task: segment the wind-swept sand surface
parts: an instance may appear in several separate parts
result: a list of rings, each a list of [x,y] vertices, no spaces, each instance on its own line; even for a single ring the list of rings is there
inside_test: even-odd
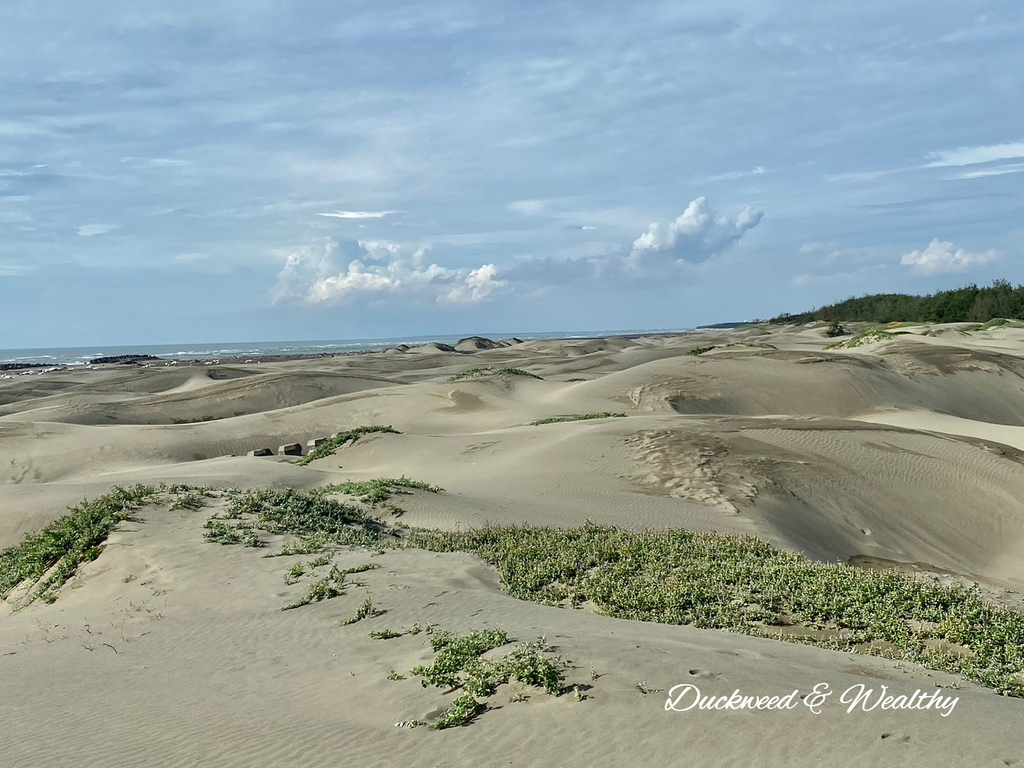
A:
[[[1024,334],[1012,328],[977,331],[962,325],[909,327],[906,334],[851,350],[830,350],[822,327],[757,327],[683,335],[530,342],[495,348],[475,339],[452,351],[431,347],[338,357],[211,365],[101,366],[0,379],[0,547],[11,546],[64,513],[67,506],[124,484],[167,482],[221,487],[306,489],[342,481],[404,476],[446,489],[400,496],[403,525],[457,530],[495,523],[571,526],[591,522],[626,527],[747,533],[818,560],[902,569],[947,583],[978,583],[988,600],[1019,609],[1024,581]],[[286,571],[310,556],[265,558],[285,537],[261,549],[207,543],[202,528],[212,510],[170,509],[167,504],[143,507],[62,590],[55,604],[0,605],[0,765],[9,766],[94,765],[356,766],[401,765],[1024,766],[1024,701],[918,665],[724,632],[624,620],[517,600],[504,593],[495,571],[473,556],[412,550],[342,551],[334,557],[340,568],[375,563],[345,595],[287,612],[279,609],[304,593],[309,581],[285,584]],[[466,728],[397,728],[395,723],[436,718],[453,696],[421,685],[408,671],[433,659],[426,632],[380,641],[368,633],[418,625],[461,632],[499,626],[517,643],[543,637],[571,662],[565,681],[583,694],[517,696],[514,686],[500,689],[489,710]],[[686,682],[709,694],[780,695],[826,683],[836,692],[821,710],[665,712],[666,690]],[[960,697],[954,711],[845,711],[837,696],[857,684],[908,696],[918,690]],[[247,457],[249,451],[320,438],[361,425],[391,425],[402,434],[370,434],[305,467],[280,456]],[[531,426],[544,417],[618,411],[627,417]],[[538,376],[490,375],[451,381],[451,376],[481,367],[522,369]],[[383,613],[343,626],[368,596]]]

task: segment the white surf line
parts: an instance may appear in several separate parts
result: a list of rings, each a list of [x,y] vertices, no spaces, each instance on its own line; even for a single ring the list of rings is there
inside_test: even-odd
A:
[[[957,436],[978,438],[1024,450],[1024,427],[989,423],[927,411],[881,411],[849,417],[853,420],[891,426],[901,427],[918,431],[939,433]]]

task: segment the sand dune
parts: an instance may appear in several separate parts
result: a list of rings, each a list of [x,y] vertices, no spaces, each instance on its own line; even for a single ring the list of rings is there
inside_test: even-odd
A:
[[[431,346],[333,358],[57,371],[0,381],[0,546],[9,546],[63,513],[66,506],[120,484],[165,482],[230,487],[310,488],[332,482],[403,476],[439,485],[445,494],[416,491],[400,499],[406,525],[456,530],[495,522],[745,532],[822,561],[902,567],[946,581],[977,582],[992,601],[1018,606],[1024,585],[1024,357],[1024,333],[1016,329],[908,328],[907,335],[852,350],[829,350],[822,328],[796,326],[629,338],[529,342],[496,348],[471,338],[457,351]],[[342,568],[374,562],[347,595],[291,611],[279,610],[306,589],[282,578],[301,558],[263,558],[260,551],[203,542],[207,510],[172,510],[148,506],[115,532],[98,558],[84,565],[52,605],[0,606],[0,754],[4,765],[633,765],[637,764],[1007,766],[1024,756],[1024,702],[916,665],[722,632],[627,621],[515,600],[502,591],[494,571],[472,556],[409,550],[340,552],[334,560]],[[571,661],[566,680],[586,693],[583,699],[499,691],[499,706],[468,727],[441,731],[395,727],[395,723],[433,716],[452,699],[406,674],[432,657],[426,634],[375,641],[368,632],[418,624],[463,631],[499,625],[517,642],[544,636]],[[665,712],[665,689],[686,682],[717,693],[783,694],[824,682],[839,691],[861,683],[904,693],[950,685],[961,700],[950,717],[915,711],[736,712]],[[391,425],[402,434],[370,434],[305,467],[281,457],[246,457],[249,450],[324,437],[361,425]],[[367,596],[385,612],[350,626],[341,625]],[[604,412],[627,416],[532,426],[543,418]],[[450,380],[473,368],[491,368],[487,376]],[[496,372],[504,367],[523,369],[542,379]]]

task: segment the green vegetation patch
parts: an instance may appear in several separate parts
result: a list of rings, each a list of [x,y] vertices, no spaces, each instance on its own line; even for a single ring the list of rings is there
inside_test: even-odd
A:
[[[440,729],[468,725],[479,713],[483,707],[472,694],[465,694],[456,698],[446,710],[440,715],[435,723],[435,728]]]
[[[343,625],[351,625],[371,616],[378,615],[371,598],[367,598],[359,607],[354,615],[343,622]]]
[[[379,566],[372,564],[365,564],[353,568],[343,569],[333,566],[328,574],[311,585],[304,596],[282,608],[282,610],[290,610],[324,600],[331,599],[347,594],[346,587],[350,586],[347,582],[347,576],[378,568]]]
[[[543,640],[518,646],[504,657],[496,660],[486,660],[482,658],[485,653],[508,643],[507,633],[498,628],[472,632],[462,637],[447,631],[437,631],[431,637],[431,647],[438,654],[430,666],[416,666],[410,673],[419,676],[424,687],[433,686],[445,689],[462,689],[464,693],[456,698],[436,722],[434,728],[441,729],[467,724],[486,707],[478,700],[494,694],[498,686],[513,681],[517,681],[544,689],[548,694],[558,695],[562,694],[564,660],[544,655],[548,645]]]
[[[183,510],[194,511],[206,506],[206,501],[213,493],[213,489],[209,487],[193,487],[181,485],[176,485],[165,488],[175,497],[170,507],[171,510]]]
[[[451,376],[447,381],[456,381],[493,375],[506,376],[522,376],[542,380],[542,377],[519,368],[514,368],[508,367],[497,369],[490,367],[482,367],[473,369]]]
[[[38,598],[49,604],[56,600],[58,591],[75,573],[80,564],[97,558],[102,545],[117,524],[130,518],[133,511],[142,505],[155,502],[160,491],[152,486],[135,485],[128,487],[115,486],[110,492],[92,500],[85,500],[69,509],[69,513],[57,519],[38,532],[25,537],[21,544],[0,551],[0,599],[6,599],[16,587],[26,582],[34,584],[34,589],[27,597],[24,606]]]
[[[407,494],[407,489],[418,489],[427,491],[431,493],[442,493],[443,489],[435,485],[403,477],[397,478],[381,478],[363,481],[352,481],[325,486],[312,490],[311,494],[329,495],[335,493],[349,495],[357,498],[361,502],[374,506],[388,501],[395,494]]]
[[[279,552],[275,552],[264,555],[265,558],[312,554],[319,554],[323,552],[329,543],[328,537],[323,533],[319,533],[306,537],[300,537],[297,541],[284,544],[282,548]]]
[[[390,426],[361,426],[338,434],[322,443],[307,455],[294,462],[299,465],[307,465],[313,461],[331,455],[338,449],[349,443],[354,443],[363,435],[375,433],[385,433],[402,434]]]
[[[851,349],[871,344],[894,339],[901,335],[906,335],[906,332],[893,332],[877,329],[870,329],[862,332],[850,339],[828,345],[825,349]]]
[[[265,545],[257,536],[252,523],[228,522],[221,518],[211,517],[206,521],[205,526],[204,538],[210,542],[225,545],[241,544],[248,547],[258,548]]]
[[[1024,328],[1024,322],[1019,320],[1004,318],[994,318],[973,330],[982,331],[1000,327],[1015,328]]]
[[[641,532],[591,525],[567,529],[495,526],[469,532],[416,532],[410,544],[433,551],[471,551],[499,570],[505,589],[516,598],[551,604],[578,606],[588,602],[610,617],[722,629],[905,660],[956,673],[1008,695],[1024,696],[1024,614],[993,607],[981,600],[977,588],[941,587],[892,571],[867,571],[844,565],[823,564],[775,548],[754,538],[677,530]]]
[[[531,422],[532,427],[547,424],[611,418],[623,418],[628,415],[624,413],[601,412],[599,413],[593,413],[552,417]]]
[[[708,345],[710,346],[696,347],[688,351],[687,354],[691,356],[699,356],[709,352],[715,349],[717,347],[714,345]]]
[[[304,596],[282,608],[282,610],[289,610],[301,607],[312,603],[345,595],[345,582],[343,572],[335,566],[326,576],[311,585]]]
[[[446,689],[460,687],[466,681],[465,669],[471,660],[478,658],[488,651],[506,644],[508,640],[506,633],[498,628],[471,632],[465,636],[458,636],[446,630],[435,631],[431,638],[431,649],[438,653],[433,663],[429,666],[416,666],[411,673],[421,677],[424,688],[430,685]]]
[[[298,582],[299,579],[306,573],[306,569],[304,565],[300,563],[296,563],[290,568],[285,578],[285,584],[290,585]]]
[[[303,493],[291,489],[281,490],[254,490],[237,492],[232,497],[227,510],[230,517],[247,518],[254,528],[273,534],[292,534],[319,547],[314,548],[300,544],[291,554],[319,552],[328,544],[375,544],[384,527],[361,510],[326,497],[321,493]]]

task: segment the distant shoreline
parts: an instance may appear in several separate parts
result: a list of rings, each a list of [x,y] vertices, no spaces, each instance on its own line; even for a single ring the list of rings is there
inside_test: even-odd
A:
[[[429,336],[327,341],[249,342],[164,345],[98,345],[90,347],[65,347],[10,349],[0,350],[0,370],[9,370],[86,365],[99,358],[151,357],[147,362],[158,364],[202,362],[218,359],[236,362],[257,359],[262,362],[378,352],[403,345],[413,347],[434,343],[454,346],[461,340],[479,335],[468,333],[460,336]],[[655,329],[497,334],[478,334],[485,338],[497,340],[515,337],[523,341],[547,340],[566,341],[602,338],[622,338],[691,332],[700,329],[685,328],[681,329]],[[726,326],[703,326],[710,329]]]

